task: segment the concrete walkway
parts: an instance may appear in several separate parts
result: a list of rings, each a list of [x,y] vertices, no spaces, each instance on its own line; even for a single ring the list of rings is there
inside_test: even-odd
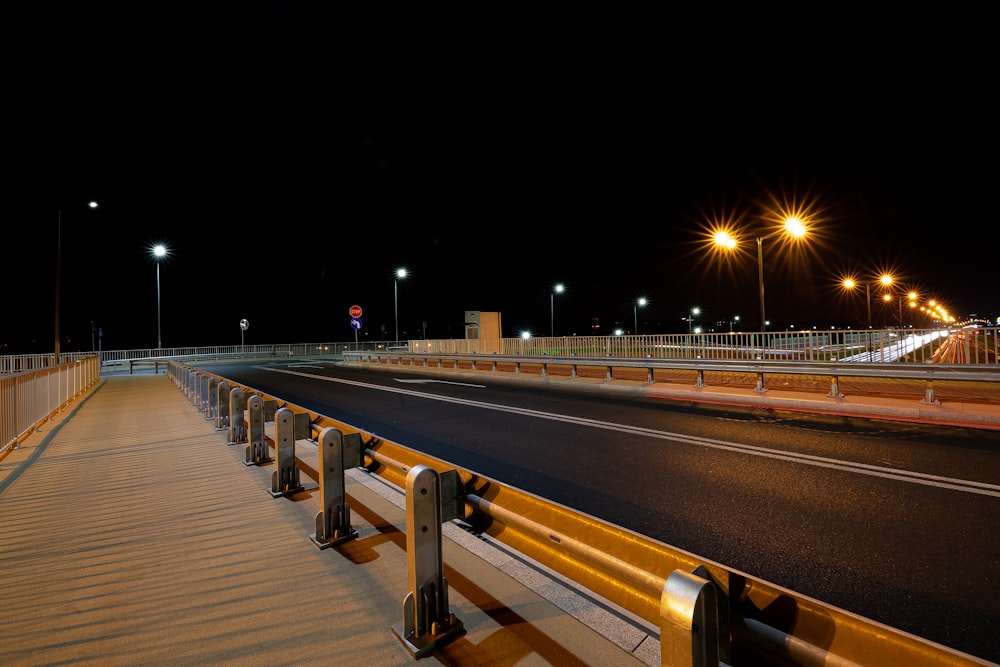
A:
[[[245,467],[242,446],[226,446],[226,436],[199,412],[165,374],[107,376],[88,396],[76,400],[0,461],[0,663],[3,667],[70,664],[110,666],[195,665],[328,665],[373,666],[412,665],[417,661],[391,631],[402,619],[402,602],[407,593],[404,502],[399,491],[358,470],[351,471],[346,486],[358,539],[321,551],[310,540],[319,506],[318,492],[275,498],[270,493],[271,466]],[[445,525],[444,559],[452,609],[466,633],[420,660],[422,664],[473,665],[658,665],[660,658],[656,630],[583,596],[488,539],[471,535],[451,523]]]

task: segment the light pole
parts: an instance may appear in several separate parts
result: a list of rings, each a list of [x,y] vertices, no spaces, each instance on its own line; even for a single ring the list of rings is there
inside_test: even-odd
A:
[[[801,238],[806,234],[807,230],[805,225],[798,217],[789,217],[784,220],[784,225],[782,229],[767,235],[756,238],[757,247],[758,267],[761,331],[766,331],[765,305],[764,289],[763,266],[763,241],[772,238],[781,234],[786,234],[794,238]]]
[[[562,293],[565,288],[563,284],[559,283],[554,286],[554,290],[550,294],[550,337],[554,337],[554,295],[557,293]]]
[[[153,255],[156,261],[156,274],[157,296],[157,349],[162,349],[161,324],[161,303],[160,280],[160,260],[167,255],[167,249],[165,245],[161,244],[157,244],[152,250]]]
[[[730,321],[730,332],[733,333],[734,331],[734,322],[738,322],[740,320],[740,316],[738,315],[734,315],[732,319]]]
[[[693,333],[693,327],[692,323],[695,316],[700,314],[700,310],[697,306],[691,310],[690,314],[687,319],[689,326],[689,334]]]
[[[55,285],[54,339],[54,365],[59,365],[60,361],[60,318],[61,306],[60,302],[61,266],[61,207],[57,211],[57,233],[56,256]],[[92,201],[87,205],[93,209],[98,207],[97,201]]]
[[[640,297],[636,302],[633,307],[634,313],[635,329],[634,333],[638,335],[637,309],[639,307],[644,307],[648,303],[646,297]]]
[[[408,273],[405,268],[398,268],[395,273],[394,286],[394,308],[395,330],[395,342],[399,342],[398,319],[398,281],[407,277]]]

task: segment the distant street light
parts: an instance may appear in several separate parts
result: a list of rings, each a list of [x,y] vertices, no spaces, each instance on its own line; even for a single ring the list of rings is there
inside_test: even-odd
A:
[[[878,284],[886,288],[893,284],[894,278],[888,274],[883,274],[875,281],[865,281],[867,312],[867,328],[872,329],[871,310],[871,292],[870,288],[872,284]],[[842,287],[850,291],[857,287],[858,281],[852,277],[847,277],[842,280]]]
[[[692,323],[695,316],[701,313],[699,307],[694,307],[691,311],[688,317],[686,318],[688,322],[689,326],[689,334],[693,333]]]
[[[638,335],[637,309],[639,307],[643,307],[647,305],[647,299],[644,297],[640,297],[634,305],[633,308],[634,312],[635,328],[634,333]]]
[[[395,273],[394,286],[394,308],[395,330],[395,342],[399,342],[398,317],[398,280],[406,278],[408,274],[407,270],[404,268],[398,268]]]
[[[730,321],[730,332],[733,333],[734,331],[734,322],[738,322],[740,320],[740,316],[738,315],[734,315],[732,319]]]
[[[61,266],[61,207],[57,211],[57,235],[55,285],[54,341],[54,365],[59,365],[60,361],[60,318],[61,306],[60,302]],[[92,201],[87,205],[92,209],[99,207],[96,201]]]
[[[554,338],[554,295],[557,293],[562,293],[565,289],[563,284],[559,283],[554,286],[554,290],[550,294],[550,336]]]
[[[162,349],[161,324],[161,303],[160,280],[160,260],[168,254],[166,246],[162,244],[158,244],[152,248],[153,255],[156,260],[156,273],[157,295],[157,349]]]

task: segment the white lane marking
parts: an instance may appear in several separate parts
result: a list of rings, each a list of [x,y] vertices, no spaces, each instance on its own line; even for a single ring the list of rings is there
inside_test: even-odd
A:
[[[616,423],[577,417],[573,417],[527,409],[424,393],[415,391],[269,367],[260,367],[265,370],[400,394],[516,414],[532,417],[633,434],[652,438],[678,441],[719,450],[723,450],[849,472],[1000,498],[1000,485],[945,477],[916,472],[766,448]]]
[[[485,388],[485,385],[441,380],[433,379],[408,379],[394,378],[395,382],[404,383],[423,384],[434,383],[454,385],[476,388]]]

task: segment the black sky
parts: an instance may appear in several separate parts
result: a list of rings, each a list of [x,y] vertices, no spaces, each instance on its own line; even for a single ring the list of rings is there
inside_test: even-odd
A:
[[[60,290],[63,349],[91,349],[90,322],[101,328],[104,350],[156,346],[156,266],[147,249],[162,240],[171,250],[160,266],[163,346],[239,344],[239,319],[249,319],[248,344],[353,340],[348,307],[364,307],[362,338],[379,339],[394,333],[393,270],[406,265],[412,277],[399,283],[400,336],[462,337],[465,310],[501,311],[506,336],[524,329],[548,333],[552,285],[563,281],[568,290],[555,298],[557,334],[587,334],[596,316],[603,336],[619,326],[632,330],[635,298],[651,300],[638,317],[643,334],[682,331],[690,308],[700,307],[706,328],[738,314],[750,329],[759,317],[755,237],[770,229],[764,219],[777,206],[804,207],[814,225],[809,243],[797,251],[772,238],[764,242],[767,315],[776,327],[841,327],[863,324],[864,298],[847,299],[835,288],[839,275],[893,269],[905,284],[943,301],[956,316],[1000,314],[994,256],[996,159],[992,56],[973,16],[923,18],[904,32],[884,24],[798,20],[800,32],[750,26],[742,16],[694,20],[667,16],[569,17],[349,15],[327,6],[273,1],[172,15],[164,8],[80,7],[10,20],[27,38],[8,86],[7,106],[13,115],[6,147],[3,280],[10,298],[0,321],[0,340],[11,351],[52,351],[57,221],[61,210]],[[742,257],[719,262],[699,244],[710,220],[735,219],[745,235]]]

